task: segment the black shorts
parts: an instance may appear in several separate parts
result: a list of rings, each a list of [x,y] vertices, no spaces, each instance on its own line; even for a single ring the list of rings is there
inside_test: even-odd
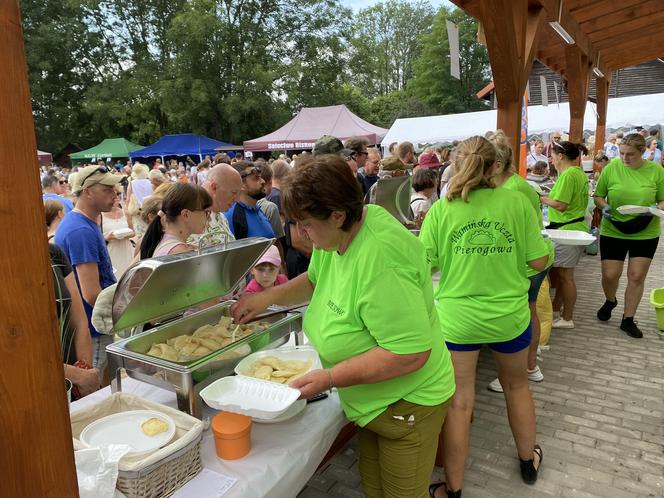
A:
[[[651,259],[654,257],[659,241],[659,237],[650,239],[639,240],[631,239],[623,239],[600,235],[600,250],[601,260],[612,260],[625,261],[627,254],[630,258],[641,257]]]

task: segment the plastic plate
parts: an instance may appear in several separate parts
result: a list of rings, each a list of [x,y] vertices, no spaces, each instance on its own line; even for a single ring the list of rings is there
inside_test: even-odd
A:
[[[561,245],[568,245],[585,246],[589,245],[595,241],[596,237],[586,232],[574,230],[562,230],[546,229],[541,232],[550,238],[555,242]]]
[[[307,401],[303,399],[295,402],[284,412],[279,416],[272,419],[252,418],[253,421],[259,423],[265,423],[269,424],[283,422],[288,420],[294,417],[300,413],[305,409],[307,405]]]
[[[175,434],[176,428],[174,420],[169,416],[159,412],[150,410],[133,410],[110,415],[94,421],[84,428],[79,438],[82,443],[89,447],[98,447],[113,444],[125,444],[131,447],[130,456],[145,454],[158,449],[170,442]],[[166,422],[169,426],[168,430],[157,434],[153,436],[149,436],[144,433],[141,426],[145,421],[154,417]]]

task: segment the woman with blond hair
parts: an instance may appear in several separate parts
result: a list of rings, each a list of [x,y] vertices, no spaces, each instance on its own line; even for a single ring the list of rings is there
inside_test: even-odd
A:
[[[661,230],[660,219],[648,213],[644,215],[623,215],[616,209],[623,205],[656,206],[664,210],[664,170],[661,165],[643,158],[647,143],[640,134],[631,134],[626,136],[620,146],[620,157],[613,159],[603,170],[596,188],[594,200],[597,207],[603,211],[600,233],[600,251],[602,263],[602,285],[606,300],[597,313],[597,318],[602,321],[608,321],[611,317],[612,311],[617,305],[616,294],[620,278],[623,272],[625,260],[629,254],[627,269],[627,284],[624,296],[624,310],[620,328],[633,338],[640,338],[644,335],[633,319],[643,294],[645,280],[658,245]]]
[[[452,357],[457,388],[443,428],[442,444],[447,483],[432,484],[431,495],[457,497],[461,495],[469,443],[470,423],[474,405],[476,370],[480,349],[484,343],[492,350],[506,401],[509,423],[516,443],[523,481],[531,484],[535,482],[542,457],[541,448],[535,444],[536,433],[534,408],[527,377],[528,352],[532,334],[527,293],[529,288],[526,265],[541,273],[546,268],[549,250],[541,237],[536,214],[524,194],[503,188],[496,188],[493,179],[497,170],[495,146],[484,137],[474,136],[459,144],[456,160],[458,172],[451,180],[446,196],[433,205],[424,221],[420,237],[426,248],[432,268],[440,270],[441,278],[435,292],[438,314],[444,338]]]
[[[513,152],[508,139],[502,130],[494,131],[486,136],[494,145],[496,149],[496,174],[493,179],[496,186],[519,192],[525,195],[533,209],[538,222],[538,228],[544,229],[540,198],[536,191],[517,173],[513,161]],[[528,300],[530,311],[532,330],[532,337],[529,349],[528,360],[528,380],[536,382],[542,382],[544,377],[537,363],[537,349],[540,338],[540,324],[536,309],[536,303],[540,288],[547,275],[554,260],[554,249],[551,239],[543,239],[548,249],[548,259],[546,267],[543,271],[538,271],[527,266],[526,270],[529,281]],[[496,392],[503,392],[499,379],[496,379],[489,384],[489,389]]]

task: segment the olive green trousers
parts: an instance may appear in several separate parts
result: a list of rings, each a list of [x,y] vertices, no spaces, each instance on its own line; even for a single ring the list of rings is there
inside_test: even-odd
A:
[[[438,438],[450,401],[434,406],[425,406],[412,403],[402,399],[392,404],[381,414],[360,430],[358,439],[360,455],[359,464],[363,490],[367,498],[428,498],[428,487],[430,483],[438,442]]]

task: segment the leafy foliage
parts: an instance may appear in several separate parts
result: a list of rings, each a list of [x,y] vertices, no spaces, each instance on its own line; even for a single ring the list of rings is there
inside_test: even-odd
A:
[[[336,0],[22,0],[21,5],[38,146],[55,152],[71,141],[87,148],[106,137],[121,136],[145,145],[168,133],[196,132],[236,143],[274,130],[304,106],[322,106],[343,103],[364,119],[386,128],[398,117],[468,110],[480,107],[473,94],[488,81],[486,50],[475,42],[476,24],[461,11],[435,11],[427,1],[388,0],[353,14]],[[444,19],[448,16],[459,24],[461,33],[462,82],[449,78],[449,60]]]

